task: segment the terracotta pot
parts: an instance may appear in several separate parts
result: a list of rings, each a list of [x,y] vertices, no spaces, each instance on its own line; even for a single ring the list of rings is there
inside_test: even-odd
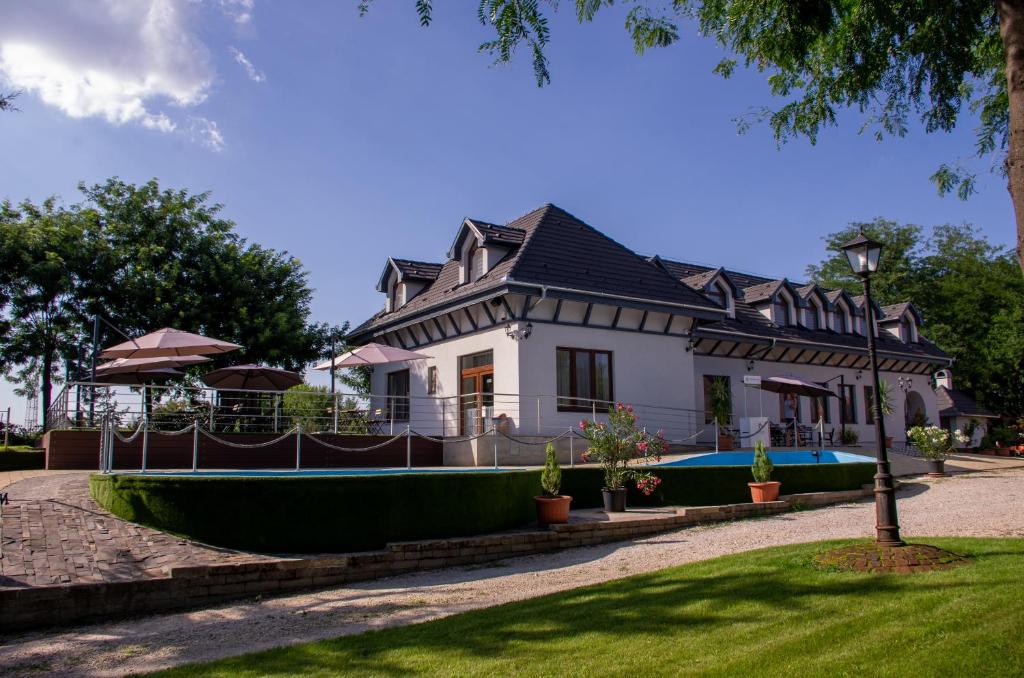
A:
[[[734,449],[734,440],[732,436],[728,435],[724,435],[720,434],[718,437],[718,451],[730,451]]]
[[[555,496],[536,496],[535,499],[537,514],[537,520],[539,525],[544,526],[552,524],[563,524],[568,522],[569,518],[570,505],[572,500],[572,496],[562,495]]]
[[[928,464],[929,469],[928,476],[931,477],[944,477],[948,475],[944,471],[944,460],[929,459]]]
[[[627,491],[625,487],[613,490],[605,489],[602,490],[604,509],[607,512],[624,512],[626,509],[626,503]]]
[[[885,443],[886,449],[892,449],[893,447],[893,437],[889,436],[885,436]]]
[[[781,483],[777,481],[769,481],[763,483],[753,482],[747,483],[751,491],[752,501],[755,503],[761,503],[777,501],[778,499]]]

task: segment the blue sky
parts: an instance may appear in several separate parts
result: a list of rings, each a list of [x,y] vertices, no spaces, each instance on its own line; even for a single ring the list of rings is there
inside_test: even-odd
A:
[[[354,0],[296,3],[250,0],[102,0],[20,2],[0,0],[0,82],[24,89],[19,112],[0,118],[0,198],[40,200],[53,193],[75,202],[77,182],[94,183],[115,175],[137,183],[156,176],[164,186],[210,192],[243,236],[300,257],[315,289],[314,319],[359,323],[383,304],[373,287],[388,255],[440,261],[464,215],[504,223],[546,202],[554,202],[635,250],[795,279],[823,255],[822,237],[849,222],[879,216],[923,224],[974,222],[995,242],[1009,246],[1013,231],[1012,210],[1002,177],[983,175],[979,194],[968,202],[938,197],[928,177],[940,163],[972,154],[972,123],[949,135],[925,135],[916,126],[906,138],[880,143],[859,133],[860,115],[848,112],[812,146],[802,139],[778,149],[765,126],[737,135],[734,117],[771,102],[763,75],[742,71],[726,81],[710,72],[724,53],[686,25],[678,45],[637,57],[622,26],[623,9],[603,10],[594,24],[578,26],[568,4],[552,16],[552,85],[537,89],[525,51],[513,66],[495,67],[475,47],[489,35],[476,21],[474,3],[438,3],[433,26],[421,29],[411,3],[378,3],[361,19]],[[0,409],[10,401],[19,420],[21,405],[0,385]]]

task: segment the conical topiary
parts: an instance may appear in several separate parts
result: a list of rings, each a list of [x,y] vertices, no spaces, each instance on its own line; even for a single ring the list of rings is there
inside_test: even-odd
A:
[[[763,441],[759,440],[755,443],[755,451],[752,472],[755,482],[762,483],[769,482],[774,466],[767,454],[766,447]]]
[[[552,443],[548,443],[546,450],[546,462],[541,477],[541,484],[544,496],[558,496],[560,491],[561,481],[561,469],[556,457],[555,447]]]

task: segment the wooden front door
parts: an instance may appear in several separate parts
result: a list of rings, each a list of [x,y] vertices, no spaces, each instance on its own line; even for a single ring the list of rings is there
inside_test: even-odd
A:
[[[484,366],[462,369],[460,379],[460,435],[475,435],[488,429],[488,420],[493,416],[494,396],[494,365],[485,365]]]

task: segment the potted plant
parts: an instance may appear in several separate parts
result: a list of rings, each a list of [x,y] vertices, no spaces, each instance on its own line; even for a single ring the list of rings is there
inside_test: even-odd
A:
[[[894,410],[892,395],[892,390],[890,384],[884,380],[879,380],[879,406],[883,417],[891,416]],[[889,449],[893,447],[893,436],[885,436],[885,447]]]
[[[542,495],[535,497],[538,524],[542,526],[567,523],[569,518],[569,512],[572,496],[559,495],[561,484],[561,470],[557,460],[555,448],[552,443],[548,443],[546,450],[546,462],[541,475],[541,481]]]
[[[728,380],[722,377],[714,377],[710,385],[708,409],[718,424],[718,451],[729,451],[733,449],[734,440],[727,427],[732,413],[732,398]]]
[[[929,464],[929,476],[934,477],[945,476],[944,469],[945,457],[951,449],[949,433],[944,429],[933,426],[914,426],[907,431],[907,435]]]
[[[844,427],[840,433],[840,441],[843,446],[852,446],[858,444],[859,437],[856,430]]]
[[[767,453],[766,446],[762,440],[758,440],[755,444],[755,451],[753,464],[751,468],[754,482],[747,483],[750,489],[753,502],[760,503],[777,501],[781,484],[781,482],[769,480],[774,467]]]
[[[646,495],[651,495],[662,481],[650,472],[637,467],[650,461],[660,461],[661,455],[668,446],[662,431],[653,436],[637,427],[637,418],[632,407],[620,403],[609,409],[608,423],[585,420],[581,420],[579,424],[582,433],[588,442],[588,448],[581,456],[582,462],[595,462],[600,464],[604,473],[604,486],[602,490],[605,511],[611,512],[626,511],[626,490],[625,483],[628,479],[636,482],[636,488]]]

